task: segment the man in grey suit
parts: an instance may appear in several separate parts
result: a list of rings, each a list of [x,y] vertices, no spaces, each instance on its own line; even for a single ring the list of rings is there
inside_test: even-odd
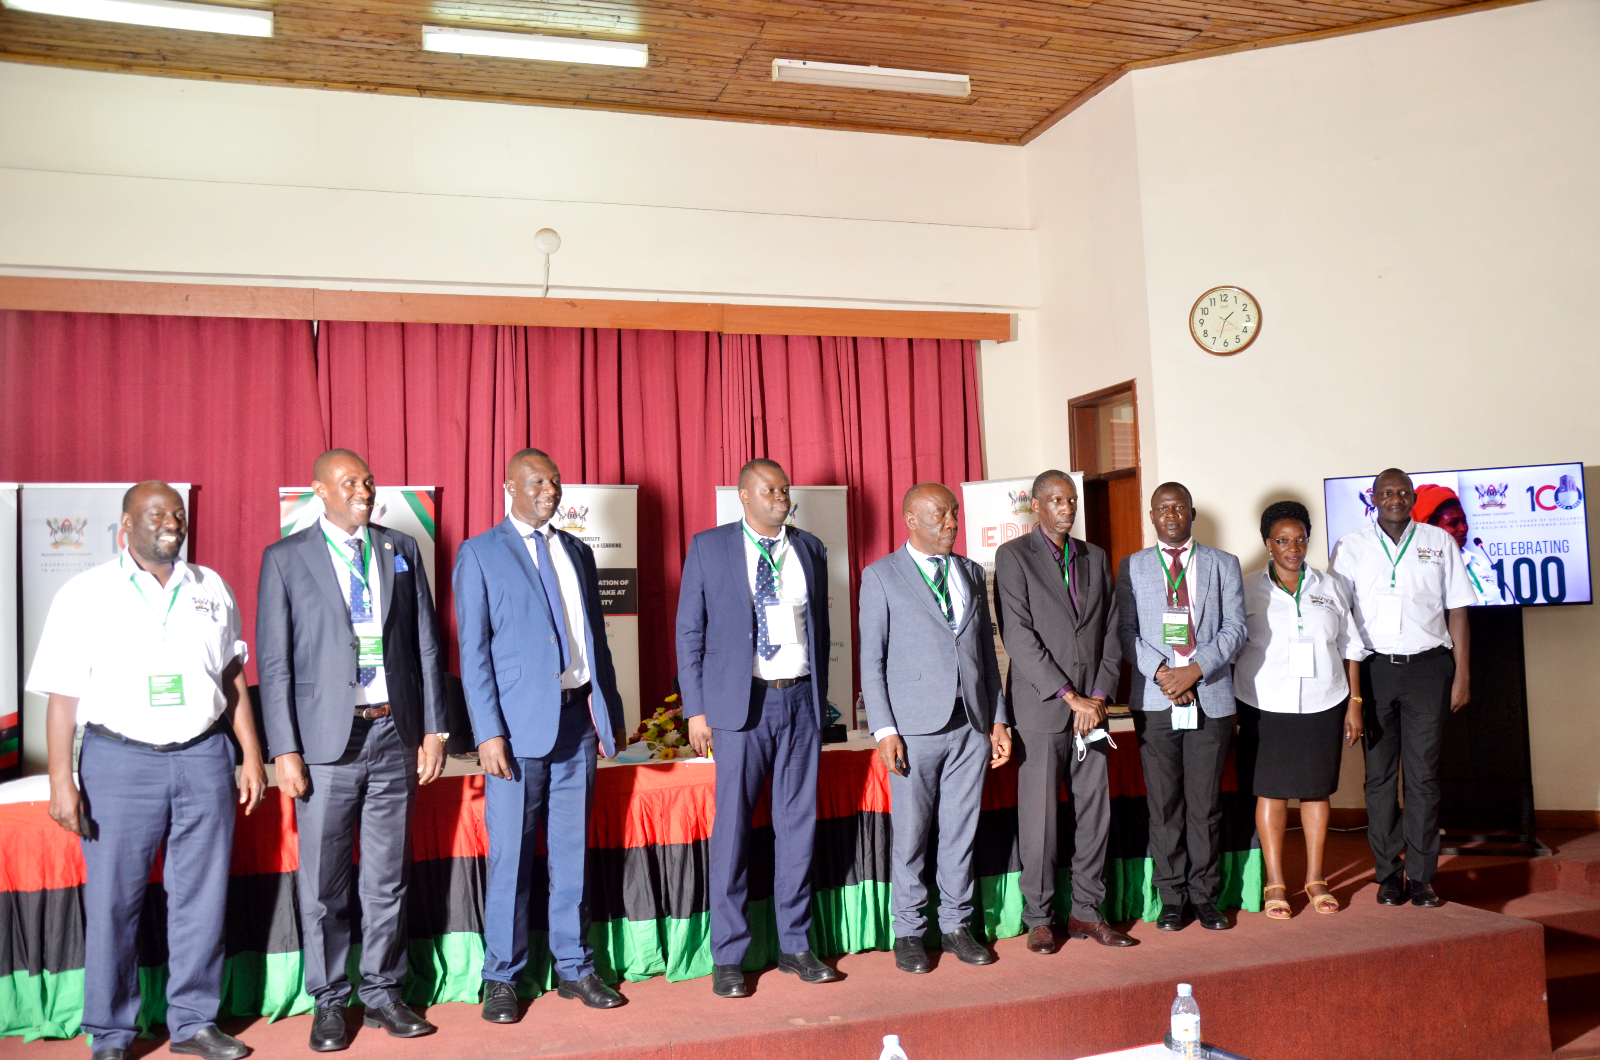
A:
[[[430,783],[442,773],[447,732],[435,610],[416,543],[410,536],[369,522],[376,490],[366,462],[349,450],[334,449],[317,458],[313,486],[325,509],[316,523],[269,546],[263,556],[258,598],[257,649],[263,715],[278,788],[295,798],[300,857],[297,877],[306,988],[317,1006],[309,1041],[313,1051],[342,1050],[350,1044],[344,1019],[352,989],[346,971],[354,919],[351,900],[359,893],[361,934],[360,974],[365,1026],[385,1028],[392,1037],[417,1037],[436,1029],[401,1002],[400,991],[407,967],[404,909],[413,801],[417,785]],[[357,830],[360,836],[360,871],[352,864]]]
[[[995,959],[969,932],[974,886],[972,861],[986,766],[995,768],[1009,762],[1011,747],[982,566],[952,552],[957,530],[958,503],[949,489],[935,482],[912,486],[903,499],[903,513],[910,537],[909,543],[863,570],[860,595],[862,691],[880,756],[890,772],[893,835],[891,908],[896,965],[906,972],[923,973],[931,969],[923,944],[927,888],[923,878],[930,829],[938,823],[937,876],[941,948],[968,964],[985,965]]]
[[[1107,895],[1103,875],[1110,828],[1110,801],[1107,760],[1106,702],[1119,683],[1121,659],[1115,589],[1105,552],[1094,544],[1070,538],[1079,502],[1076,486],[1064,472],[1049,469],[1035,478],[1030,501],[1038,522],[1033,532],[1000,545],[995,560],[996,620],[1011,660],[1006,696],[1015,724],[1015,753],[1018,758],[1018,833],[1028,950],[1046,954],[1056,951],[1053,909],[1058,852],[1058,787],[1069,779],[1074,830],[1071,876],[1071,908],[1066,927],[1071,938],[1091,938],[1105,946],[1131,946],[1134,940],[1110,927],[1098,910]]]
[[[1215,905],[1222,885],[1218,866],[1221,826],[1220,784],[1233,731],[1235,708],[1230,665],[1246,640],[1245,608],[1238,557],[1192,541],[1194,510],[1188,488],[1172,481],[1158,487],[1152,495],[1150,517],[1159,542],[1122,561],[1116,586],[1121,649],[1137,670],[1130,697],[1140,744],[1149,811],[1149,842],[1155,883],[1162,900],[1158,928],[1177,931],[1185,926],[1190,906],[1204,928],[1221,931],[1232,926]]]

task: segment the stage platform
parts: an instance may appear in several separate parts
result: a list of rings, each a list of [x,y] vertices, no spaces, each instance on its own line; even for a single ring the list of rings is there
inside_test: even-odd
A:
[[[1052,957],[1028,953],[1021,937],[999,942],[997,964],[977,969],[940,957],[933,973],[919,977],[898,972],[884,951],[844,956],[837,961],[847,980],[813,987],[770,969],[757,975],[748,1000],[713,998],[707,978],[671,984],[659,978],[620,987],[629,1004],[601,1013],[548,993],[530,1004],[520,1025],[486,1025],[473,1005],[439,1004],[426,1013],[441,1029],[430,1038],[402,1042],[359,1026],[359,1009],[353,1010],[351,1060],[507,1060],[625,1056],[633,1060],[732,1060],[766,1056],[797,1060],[875,1060],[885,1033],[898,1033],[911,1060],[1065,1060],[1139,1046],[1161,1037],[1177,981],[1192,982],[1203,1010],[1205,1038],[1254,1060],[1344,1060],[1415,1055],[1433,1060],[1531,1060],[1551,1057],[1545,1002],[1545,957],[1541,927],[1529,921],[1453,902],[1435,910],[1378,907],[1370,881],[1334,882],[1346,910],[1328,917],[1306,910],[1300,895],[1294,920],[1284,923],[1245,913],[1231,932],[1207,932],[1194,923],[1179,933],[1159,932],[1150,924],[1134,924],[1137,948],[1114,950],[1070,940]],[[225,1025],[265,1058],[304,1058],[310,1017],[230,1022]],[[29,1060],[85,1060],[84,1041],[9,1041],[0,1053]],[[163,1042],[141,1042],[134,1055],[169,1055]]]

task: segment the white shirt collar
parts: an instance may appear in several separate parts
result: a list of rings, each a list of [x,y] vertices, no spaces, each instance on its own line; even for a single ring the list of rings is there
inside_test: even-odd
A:
[[[538,533],[545,537],[547,541],[552,539],[554,531],[552,521],[548,520],[540,527],[536,529],[532,526],[523,522],[512,515],[507,516],[513,524],[519,536],[525,539],[531,534]]]
[[[786,525],[780,525],[776,538],[779,547],[785,546],[787,539],[787,529]],[[758,540],[764,536],[751,525],[747,519],[741,519],[741,523],[748,532]]]
[[[191,569],[181,557],[174,561],[173,572],[165,587],[160,586],[153,574],[141,567],[132,556],[128,547],[124,545],[119,554],[118,561],[126,576],[137,579],[142,574],[164,591],[169,591],[176,582],[193,581],[194,577]]]
[[[1165,555],[1171,555],[1169,550],[1175,547],[1180,556],[1192,549],[1194,545],[1192,536],[1177,546],[1170,546],[1158,540],[1157,547],[1160,552]]]
[[[357,527],[353,534],[342,529],[333,524],[324,514],[318,518],[319,524],[324,534],[338,545],[347,547],[347,542],[353,537],[368,543],[370,539],[367,526]]]
[[[937,557],[924,553],[918,550],[908,541],[905,546],[906,550],[911,557],[919,563],[937,559],[942,559],[948,564],[952,559],[954,554],[952,553]]]

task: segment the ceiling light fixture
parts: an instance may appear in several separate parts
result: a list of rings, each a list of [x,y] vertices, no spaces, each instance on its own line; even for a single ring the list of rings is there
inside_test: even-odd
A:
[[[907,92],[966,98],[970,93],[970,81],[967,75],[777,58],[772,61],[772,80],[778,82],[804,83],[838,87]]]
[[[273,32],[273,15],[271,11],[168,0],[3,0],[4,6],[19,11],[163,28],[264,37],[271,37]]]
[[[502,57],[571,64],[592,64],[628,67],[645,67],[648,63],[648,49],[646,44],[593,39],[561,37],[449,27],[423,26],[423,50],[473,55]]]

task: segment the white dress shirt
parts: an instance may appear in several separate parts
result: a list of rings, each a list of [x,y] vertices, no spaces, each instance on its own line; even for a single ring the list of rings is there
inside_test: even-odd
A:
[[[1359,661],[1366,656],[1355,622],[1350,589],[1340,576],[1316,570],[1308,565],[1302,568],[1298,613],[1295,597],[1273,580],[1270,565],[1245,577],[1243,588],[1249,636],[1235,663],[1233,679],[1236,698],[1264,711],[1308,715],[1336,706],[1350,694],[1345,660]],[[1304,639],[1313,643],[1314,675],[1310,677],[1291,676],[1290,641]]]
[[[331,555],[337,584],[348,611],[351,602],[350,585],[355,551],[348,545],[351,540],[360,540],[367,565],[364,571],[371,600],[370,607],[372,622],[353,624],[357,637],[382,637],[382,614],[381,581],[376,564],[385,561],[385,557],[372,556],[372,539],[365,526],[359,527],[354,535],[333,525],[324,514],[318,521]],[[367,685],[355,684],[354,706],[358,708],[383,704],[389,702],[384,665],[378,665],[373,680]],[[386,559],[392,564],[392,556]]]
[[[165,588],[124,550],[117,558],[74,576],[57,593],[50,606],[25,688],[40,695],[56,694],[78,698],[76,723],[102,725],[131,739],[158,745],[184,742],[205,733],[226,709],[221,676],[232,662],[248,660],[248,648],[240,636],[240,617],[231,591],[215,571],[178,560]]]
[[[766,680],[791,679],[810,674],[808,612],[808,582],[803,565],[789,544],[786,527],[779,527],[776,546],[769,550],[772,558],[782,569],[775,571],[775,587],[780,601],[794,606],[799,643],[781,645],[772,659],[763,659],[758,652],[754,653],[753,676]],[[760,552],[750,537],[760,540],[761,536],[747,521],[741,520],[749,585],[755,606],[762,606],[755,598]]]
[[[954,625],[957,629],[962,622],[968,602],[967,586],[955,563],[953,553],[938,558],[944,561],[946,572],[946,589],[949,595],[953,616]],[[916,549],[908,541],[904,549],[919,569],[932,582],[937,570],[935,558]],[[885,726],[873,732],[873,739],[879,741],[890,735],[898,735],[897,726]]]
[[[1409,655],[1452,645],[1445,610],[1477,604],[1479,600],[1456,542],[1443,528],[1412,522],[1401,536],[1402,549],[1377,524],[1342,536],[1335,549],[1330,568],[1353,584],[1355,617],[1363,644],[1369,652]],[[1391,581],[1400,599],[1400,632],[1385,634],[1377,625],[1381,596],[1391,594]]]
[[[1193,556],[1194,542],[1192,536],[1177,547],[1177,559],[1183,579],[1183,585],[1190,592],[1190,604],[1188,610],[1190,626],[1198,643],[1198,632],[1195,628],[1193,607],[1194,583],[1189,582],[1188,574]],[[1171,610],[1176,607],[1172,602],[1174,594],[1170,577],[1170,571],[1174,557],[1167,550],[1171,547],[1158,540],[1156,546],[1158,555],[1165,573],[1163,579],[1163,610]],[[1170,650],[1177,665],[1185,665],[1193,649],[1171,646]]]
[[[564,690],[580,688],[591,680],[587,651],[586,624],[583,591],[578,573],[566,548],[557,536],[550,520],[537,530],[510,515],[511,523],[522,538],[537,571],[540,567],[538,548],[530,535],[537,533],[542,536],[549,553],[561,596],[560,615],[566,626],[569,649],[569,665],[560,677],[560,687]]]

